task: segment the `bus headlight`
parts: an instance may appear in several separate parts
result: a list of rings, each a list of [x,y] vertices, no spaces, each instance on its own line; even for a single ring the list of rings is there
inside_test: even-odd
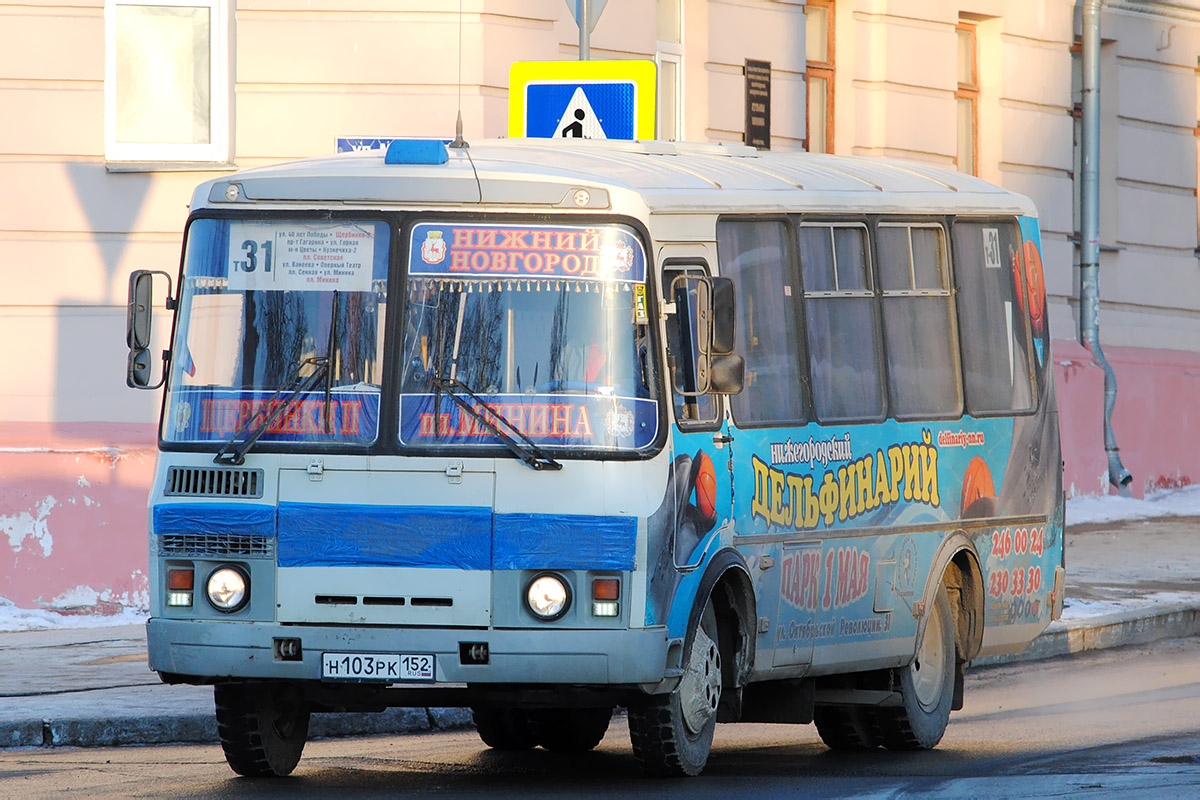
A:
[[[526,604],[530,611],[541,620],[551,621],[561,618],[569,608],[571,600],[571,592],[564,580],[555,574],[544,573],[535,577],[529,584],[526,591]]]
[[[240,609],[246,604],[249,594],[249,578],[242,569],[232,566],[223,566],[211,573],[206,584],[206,594],[211,604],[217,609],[224,612],[234,612]]]

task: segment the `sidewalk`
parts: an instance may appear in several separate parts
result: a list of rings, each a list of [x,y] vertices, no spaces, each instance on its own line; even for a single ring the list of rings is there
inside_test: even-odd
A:
[[[211,687],[165,686],[147,667],[143,625],[121,627],[43,630],[0,634],[0,747],[51,746],[93,746],[217,741]],[[1021,654],[978,661],[974,665],[1038,659],[1200,633],[1200,517],[1092,524],[1067,530],[1067,606],[1063,616]],[[315,737],[421,731],[467,725],[471,717],[465,709],[393,709],[379,714],[320,714],[313,717],[311,735]]]

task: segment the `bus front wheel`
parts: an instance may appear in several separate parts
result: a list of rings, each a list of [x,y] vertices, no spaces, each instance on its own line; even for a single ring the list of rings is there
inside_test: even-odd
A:
[[[308,734],[310,710],[301,693],[296,687],[281,683],[275,684],[230,683],[214,685],[214,696],[219,737],[229,766],[238,774],[249,777],[281,777],[290,774],[299,762]]]
[[[894,672],[894,684],[903,698],[900,707],[877,710],[882,745],[893,750],[917,750],[933,748],[941,739],[947,726],[953,700],[955,656],[954,622],[946,587],[942,584],[931,607],[923,638],[913,663]]]
[[[669,694],[655,696],[628,708],[630,735],[635,758],[647,773],[662,776],[696,776],[703,770],[710,753],[722,686],[721,665],[716,616],[710,599],[706,605],[694,632],[685,665],[684,674],[678,687]]]
[[[491,748],[504,751],[529,750],[536,746],[537,742],[530,725],[528,715],[524,710],[515,708],[473,707],[472,712],[478,733],[482,741]]]
[[[537,709],[529,713],[530,726],[539,745],[549,751],[559,753],[580,753],[592,750],[600,743],[608,729],[613,711],[612,707],[593,708]]]

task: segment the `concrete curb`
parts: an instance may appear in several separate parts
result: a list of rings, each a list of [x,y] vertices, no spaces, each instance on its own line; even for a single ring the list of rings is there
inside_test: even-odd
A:
[[[100,747],[186,743],[215,743],[219,741],[214,714],[183,714],[143,718],[83,718],[71,720],[20,720],[8,723],[0,722],[0,749],[14,747]],[[362,714],[344,713],[315,714],[310,725],[310,738],[336,738],[367,735],[424,732],[434,730],[450,730],[474,726],[470,710],[457,708],[392,708],[379,713]]]
[[[1112,613],[1081,620],[1055,621],[1025,649],[1017,653],[981,658],[971,662],[969,667],[976,667],[1032,661],[1082,653],[1087,651],[1150,643],[1162,639],[1186,637],[1200,633],[1200,606],[1195,603],[1178,603]]]

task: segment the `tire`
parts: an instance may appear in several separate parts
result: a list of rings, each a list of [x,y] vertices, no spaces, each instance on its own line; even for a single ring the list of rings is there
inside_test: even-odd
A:
[[[534,737],[540,746],[554,753],[580,753],[592,750],[600,743],[608,729],[613,711],[612,707],[594,708],[540,709],[529,711],[529,721]]]
[[[308,734],[310,711],[299,688],[285,683],[231,683],[215,685],[214,694],[218,732],[227,762],[234,772],[247,777],[282,777],[291,773],[299,762]]]
[[[828,748],[836,750],[867,750],[875,748],[881,743],[873,710],[857,706],[817,706],[814,710],[814,722],[818,733]]]
[[[691,637],[683,679],[675,690],[668,694],[651,697],[642,703],[629,707],[629,727],[634,756],[644,771],[654,775],[667,777],[696,776],[703,770],[710,753],[722,686],[721,662],[715,613],[709,600]]]
[[[923,750],[935,747],[944,735],[953,701],[955,674],[955,651],[954,622],[946,588],[942,584],[938,589],[920,646],[912,664],[895,670],[893,674],[894,683],[902,697],[902,706],[895,708],[879,708],[876,712],[882,744],[890,750]]]
[[[520,709],[512,708],[472,707],[472,712],[477,730],[482,741],[491,748],[504,751],[513,751],[530,750],[538,744],[534,735],[526,712]]]

